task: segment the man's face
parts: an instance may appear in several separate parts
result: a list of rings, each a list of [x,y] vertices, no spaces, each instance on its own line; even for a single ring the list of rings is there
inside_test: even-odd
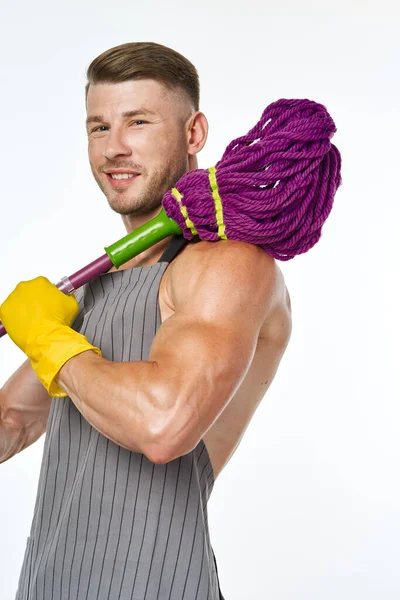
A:
[[[110,206],[114,211],[122,215],[141,215],[150,213],[160,206],[164,193],[175,185],[178,180],[189,168],[184,123],[191,113],[189,105],[177,93],[173,93],[154,80],[134,80],[121,83],[90,85],[87,98],[87,125],[89,158],[92,172],[99,186],[106,196]]]

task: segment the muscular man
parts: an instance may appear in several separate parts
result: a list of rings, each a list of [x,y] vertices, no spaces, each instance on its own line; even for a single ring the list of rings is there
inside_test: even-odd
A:
[[[164,240],[117,270],[113,269],[80,289],[73,298],[64,295],[42,277],[18,286],[1,307],[0,314],[10,335],[30,359],[7,381],[1,392],[0,462],[29,446],[47,430],[35,510],[19,583],[17,600],[216,600],[222,597],[207,524],[207,503],[216,478],[234,453],[258,405],[272,381],[291,334],[290,304],[283,277],[274,260],[257,246],[231,241],[186,243],[181,237]],[[197,155],[206,142],[208,127],[205,115],[199,111],[199,84],[196,70],[188,60],[171,49],[152,43],[130,43],[111,49],[95,59],[88,69],[87,98],[87,133],[91,169],[111,208],[120,215],[128,233],[159,213],[162,196],[188,170],[197,168]]]

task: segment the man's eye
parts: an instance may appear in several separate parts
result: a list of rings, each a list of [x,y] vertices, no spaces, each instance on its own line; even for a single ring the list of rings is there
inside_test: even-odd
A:
[[[93,129],[92,129],[91,133],[106,131],[109,128],[105,126],[100,126],[98,127],[97,127]]]
[[[132,122],[131,121],[131,125],[142,125],[146,123],[146,121],[142,120],[136,120]]]

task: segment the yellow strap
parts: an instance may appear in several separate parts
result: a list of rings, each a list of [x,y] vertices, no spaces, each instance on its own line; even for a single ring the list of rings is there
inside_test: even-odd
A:
[[[182,203],[182,200],[183,196],[179,191],[177,188],[172,188],[171,191],[172,193],[176,199],[179,205],[181,214],[182,214],[185,220],[186,225],[193,235],[198,235],[198,233],[195,228],[193,223],[189,218],[188,214],[187,209]]]
[[[225,225],[223,219],[223,213],[222,202],[221,198],[219,194],[218,186],[216,176],[216,169],[214,166],[209,168],[209,179],[212,192],[212,196],[214,200],[216,215],[216,219],[218,227],[218,234],[220,238],[225,240],[228,239],[225,233]]]

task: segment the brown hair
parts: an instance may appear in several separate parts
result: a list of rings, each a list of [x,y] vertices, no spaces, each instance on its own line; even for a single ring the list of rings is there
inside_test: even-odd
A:
[[[118,83],[136,79],[153,79],[163,84],[170,90],[179,90],[184,92],[193,105],[195,112],[199,110],[200,85],[197,70],[189,60],[174,50],[162,45],[151,42],[135,42],[119,45],[104,52],[92,61],[87,70],[87,84],[85,90],[87,96],[89,86],[101,83]]]

